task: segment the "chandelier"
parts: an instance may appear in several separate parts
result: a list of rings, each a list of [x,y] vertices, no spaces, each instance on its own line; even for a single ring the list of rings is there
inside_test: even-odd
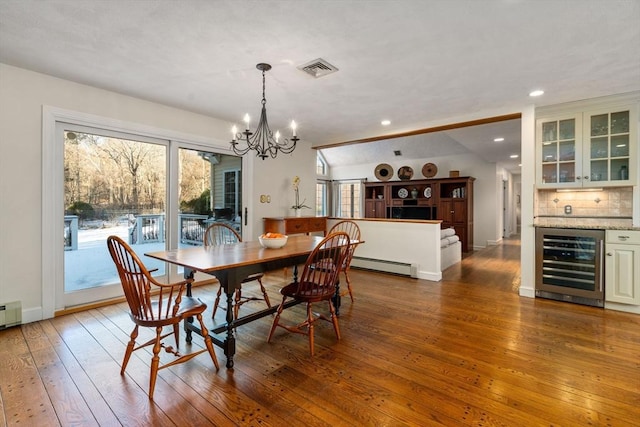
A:
[[[249,130],[250,117],[246,113],[243,120],[246,126],[245,131],[239,133],[235,124],[232,129],[233,138],[231,142],[231,147],[236,154],[242,156],[252,150],[256,150],[256,156],[265,159],[269,156],[275,158],[279,151],[283,153],[288,154],[294,151],[296,144],[299,139],[296,135],[296,125],[295,121],[291,121],[292,136],[290,140],[282,137],[278,130],[274,135],[270,129],[268,124],[266,110],[265,85],[265,72],[271,69],[271,65],[264,63],[258,63],[255,68],[262,71],[262,107],[260,120],[254,133]],[[246,145],[246,147],[241,147],[241,143]]]

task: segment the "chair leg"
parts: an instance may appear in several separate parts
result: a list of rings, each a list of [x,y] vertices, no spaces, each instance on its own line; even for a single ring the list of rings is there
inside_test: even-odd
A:
[[[242,305],[247,302],[255,300],[259,300],[262,298],[254,297],[245,297],[243,300],[242,293],[242,288],[238,288],[240,289],[236,289],[234,300],[234,319],[237,319],[239,316],[239,310]],[[263,298],[269,309],[271,306],[270,301],[266,290],[263,284],[261,279],[255,279],[259,284],[261,292],[262,292]]]
[[[153,355],[151,363],[150,383],[149,392],[149,399],[153,401],[153,396],[158,372],[160,359],[159,354],[161,347],[161,338],[163,327],[156,327],[156,339],[153,348]]]
[[[267,342],[270,342],[275,330],[277,327],[279,323],[280,316],[283,310],[285,301],[286,299],[286,295],[282,300],[281,304],[279,306],[274,318],[268,337]]]
[[[348,270],[345,270],[344,274],[346,279],[348,291],[350,297],[352,304],[354,300],[352,291],[351,282],[348,272]]]
[[[265,288],[263,284],[261,279],[257,279],[258,283],[259,283],[260,289],[263,295],[263,297],[268,307],[271,308],[271,306],[269,298]]]
[[[348,270],[343,270],[344,274],[347,284],[347,292],[344,292],[339,295],[344,296],[348,293],[350,297],[352,304],[354,300],[352,290],[350,278],[348,272]]]
[[[310,351],[310,354],[313,358],[314,354],[314,316],[312,310],[312,304],[308,302],[307,307],[307,322]]]
[[[175,340],[176,345],[176,349],[180,348],[179,347],[179,323],[175,323],[173,326],[173,332]]]
[[[219,370],[219,364],[214,350],[212,341],[209,335],[202,318],[202,314],[197,314],[197,318],[200,324],[206,347],[212,359],[217,371]]]
[[[213,318],[214,318],[220,301],[222,290],[222,285],[220,285],[218,289],[216,297],[213,308],[212,317]]]
[[[331,300],[328,300],[329,308],[331,316],[331,319],[337,339],[340,340],[341,338],[339,327],[338,318],[338,316],[336,315],[334,306]]]
[[[124,376],[124,373],[131,355],[133,351],[135,345],[135,341],[138,335],[138,325],[136,325],[130,335],[130,340],[125,351],[125,355],[124,356],[120,374]]]

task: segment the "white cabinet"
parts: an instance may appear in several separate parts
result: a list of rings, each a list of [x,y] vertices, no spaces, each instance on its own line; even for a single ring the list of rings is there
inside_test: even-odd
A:
[[[640,306],[640,231],[629,231],[609,230],[606,232],[605,249],[605,301],[610,302]]]
[[[636,104],[585,111],[578,113],[539,118],[536,123],[536,161],[537,184],[539,188],[566,188],[624,186],[633,185],[637,171],[633,167],[636,163],[638,111]]]
[[[574,114],[537,120],[536,132],[537,164],[537,179],[539,187],[555,187],[559,188],[566,187],[581,186],[582,164],[582,116]]]

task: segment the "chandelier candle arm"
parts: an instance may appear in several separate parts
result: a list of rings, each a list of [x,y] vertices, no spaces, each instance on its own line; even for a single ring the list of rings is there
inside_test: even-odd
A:
[[[270,130],[267,119],[265,89],[265,72],[271,69],[270,64],[260,63],[255,67],[262,72],[262,98],[261,102],[262,106],[260,118],[255,132],[251,132],[249,127],[250,121],[250,116],[246,113],[243,119],[247,129],[243,132],[238,132],[238,128],[234,125],[232,128],[232,136],[231,147],[236,154],[242,156],[252,150],[256,150],[256,156],[265,159],[269,156],[275,158],[279,152],[289,154],[294,151],[296,144],[299,139],[296,133],[297,125],[294,120],[291,123],[292,135],[291,139],[284,138],[280,141],[282,136],[277,130],[275,134]],[[240,147],[241,143],[246,144],[246,147]]]

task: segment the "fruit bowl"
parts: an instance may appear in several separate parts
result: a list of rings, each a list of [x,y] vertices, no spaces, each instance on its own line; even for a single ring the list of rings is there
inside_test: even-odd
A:
[[[288,236],[277,233],[267,233],[259,236],[259,241],[262,247],[275,249],[284,247],[287,242]]]

